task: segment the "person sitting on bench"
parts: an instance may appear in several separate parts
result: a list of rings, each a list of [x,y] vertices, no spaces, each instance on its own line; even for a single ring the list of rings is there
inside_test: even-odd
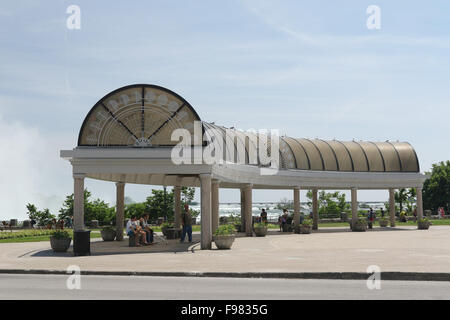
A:
[[[143,231],[145,231],[146,235],[146,240],[149,244],[153,243],[153,231],[148,224],[149,214],[143,214],[140,219],[140,225]]]
[[[146,232],[142,230],[139,224],[136,220],[136,216],[134,214],[128,222],[127,221],[126,229],[127,235],[130,237],[134,235],[135,239],[135,245],[137,246],[141,246],[140,243],[141,239],[145,246],[146,244],[147,246],[146,236]]]

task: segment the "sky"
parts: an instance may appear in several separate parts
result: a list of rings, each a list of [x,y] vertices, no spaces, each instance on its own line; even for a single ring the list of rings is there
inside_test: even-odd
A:
[[[59,157],[59,151],[76,147],[79,129],[88,111],[105,94],[125,85],[137,83],[155,84],[171,89],[189,101],[203,120],[241,129],[278,129],[287,136],[343,140],[408,141],[413,145],[418,155],[422,172],[429,171],[433,163],[450,159],[449,136],[450,98],[450,1],[354,1],[220,0],[75,1],[10,0],[0,2],[0,219],[25,218],[27,202],[57,213],[65,196],[74,192],[70,164]],[[115,205],[115,184],[87,179],[85,184],[93,195]],[[283,198],[292,199],[292,191],[259,191],[254,191],[254,201],[277,201]],[[81,11],[81,29],[68,30],[66,22],[70,15],[66,11],[70,5],[78,5]],[[136,201],[143,201],[153,186],[126,185],[126,195]],[[380,7],[380,29],[368,29],[366,22],[370,16],[366,11],[371,4]],[[359,191],[359,201],[385,201],[388,191]],[[239,202],[239,190],[220,190],[220,202]]]

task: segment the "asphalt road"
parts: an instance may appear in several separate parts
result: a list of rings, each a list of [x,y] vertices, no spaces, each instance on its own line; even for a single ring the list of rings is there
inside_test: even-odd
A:
[[[226,278],[168,277],[118,276],[81,276],[80,283],[81,289],[68,290],[67,285],[68,276],[60,275],[18,275],[0,274],[0,300],[13,299],[113,299],[216,299],[220,300],[235,299],[255,299],[259,300],[270,299],[450,299],[450,282],[398,281],[381,281],[381,289],[369,290],[366,285],[366,281],[356,280],[302,280]],[[74,286],[78,282],[69,282]]]

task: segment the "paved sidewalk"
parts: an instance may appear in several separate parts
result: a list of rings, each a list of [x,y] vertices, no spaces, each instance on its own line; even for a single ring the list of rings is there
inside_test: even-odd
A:
[[[73,257],[70,253],[55,254],[51,251],[49,242],[19,243],[0,244],[0,269],[43,270],[56,270],[65,271],[69,265],[79,265],[83,271],[134,272],[231,272],[235,273],[250,272],[291,273],[314,272],[356,272],[365,273],[369,265],[378,265],[382,272],[417,272],[450,273],[450,226],[433,226],[428,230],[418,230],[412,227],[390,228],[376,228],[372,231],[362,232],[349,232],[347,228],[324,228],[310,235],[286,234],[271,230],[268,236],[259,238],[237,237],[231,250],[199,250],[199,243],[180,244],[170,240],[168,245],[160,243],[148,247],[128,248],[128,239],[121,243],[107,243],[94,240],[91,245],[93,256]],[[196,234],[193,239],[198,241],[200,235]]]

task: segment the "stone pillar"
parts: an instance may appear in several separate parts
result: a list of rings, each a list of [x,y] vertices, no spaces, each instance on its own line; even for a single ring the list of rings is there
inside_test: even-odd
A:
[[[351,201],[352,219],[352,228],[358,219],[358,209],[357,192],[357,188],[351,188]]]
[[[318,197],[318,190],[317,188],[313,188],[312,191],[312,197],[313,215],[313,224],[312,228],[313,230],[317,230],[318,228],[319,212]]]
[[[391,227],[395,227],[396,223],[395,216],[395,190],[393,189],[389,189],[389,207],[390,221],[390,225]]]
[[[116,240],[118,241],[122,241],[123,239],[124,217],[124,193],[125,183],[121,182],[117,182],[116,185]]]
[[[294,226],[296,227],[299,225],[300,221],[300,188],[298,187],[294,187],[293,192],[293,196],[294,204],[293,202],[294,208]]]
[[[240,194],[241,208],[241,230],[239,231],[244,232],[245,230],[245,220],[246,222],[245,215],[245,194],[243,186],[240,190]]]
[[[174,189],[174,227],[176,228],[180,228],[181,226],[181,212],[182,208],[181,199],[181,186],[175,186]]]
[[[74,225],[74,231],[80,231],[84,230],[84,182],[85,174],[73,174],[74,182],[74,196],[73,213],[74,217],[73,221]]]
[[[416,188],[417,204],[417,219],[419,220],[423,218],[423,207],[422,190],[424,189],[420,188]]]
[[[212,220],[212,232],[214,235],[214,233],[217,229],[219,225],[219,180],[213,179],[211,183],[212,188],[211,195],[211,200]]]
[[[246,184],[244,188],[244,195],[245,200],[244,204],[245,218],[245,229],[246,235],[250,237],[253,236],[252,223],[252,184]]]
[[[212,245],[212,226],[211,219],[212,221],[211,207],[211,174],[200,174],[201,190],[201,249],[205,249],[210,250]]]

